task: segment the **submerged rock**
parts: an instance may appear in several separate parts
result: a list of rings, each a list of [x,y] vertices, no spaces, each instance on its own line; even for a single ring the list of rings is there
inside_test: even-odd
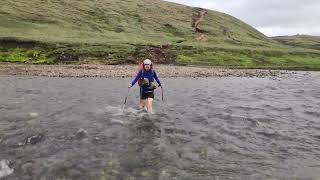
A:
[[[26,163],[21,166],[21,168],[23,172],[28,172],[26,173],[32,172],[33,168],[33,164],[30,162]]]
[[[88,133],[87,132],[87,131],[81,128],[82,129],[79,129],[76,133],[75,137],[78,139],[82,139],[86,137]]]
[[[29,145],[27,144],[32,144],[33,145],[38,143],[42,141],[44,137],[44,135],[42,134],[36,134],[38,135],[33,135],[27,138],[26,139],[24,144]]]
[[[34,145],[42,141],[44,137],[44,135],[42,134],[36,134],[38,135],[33,135],[26,138],[23,142],[19,142],[18,145],[18,146],[33,145]]]
[[[124,125],[124,121],[115,119],[112,119],[111,122],[112,125]]]
[[[14,169],[11,169],[9,165],[10,163],[9,161],[4,159],[5,160],[1,160],[0,163],[0,178],[5,177],[13,173],[14,171]]]
[[[95,143],[99,142],[100,140],[100,138],[98,137],[94,137],[92,141]]]
[[[35,112],[31,112],[30,114],[29,112],[29,116],[33,118],[37,117],[38,115],[39,117],[39,114]]]

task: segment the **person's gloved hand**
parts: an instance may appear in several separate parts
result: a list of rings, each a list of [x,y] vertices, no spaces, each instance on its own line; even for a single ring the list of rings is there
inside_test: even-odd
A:
[[[131,82],[130,84],[129,82],[128,88],[131,88],[132,86]]]

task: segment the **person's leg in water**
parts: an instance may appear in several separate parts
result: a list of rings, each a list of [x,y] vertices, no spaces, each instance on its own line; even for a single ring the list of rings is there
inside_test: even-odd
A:
[[[140,109],[144,108],[144,104],[142,99],[140,99],[139,108]]]
[[[145,99],[140,99],[139,107],[140,109],[144,109],[147,110],[147,100]]]
[[[153,103],[154,95],[154,91],[150,92],[147,94],[146,104],[147,108],[147,112],[152,113],[153,111]]]
[[[144,109],[147,110],[147,100],[145,96],[147,96],[143,93],[142,88],[140,88],[140,100],[139,107],[140,109]]]
[[[153,98],[147,98],[146,102],[147,104],[147,111],[150,113],[154,112],[153,111]]]

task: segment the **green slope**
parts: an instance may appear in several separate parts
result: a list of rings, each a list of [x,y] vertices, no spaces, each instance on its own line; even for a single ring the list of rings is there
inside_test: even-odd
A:
[[[33,0],[29,1],[19,0],[14,1],[2,0],[0,3],[0,28],[2,37],[15,37],[23,39],[29,39],[47,42],[84,43],[96,44],[107,43],[155,44],[163,44],[174,43],[180,40],[184,40],[193,42],[194,38],[194,31],[191,25],[191,16],[194,11],[192,8],[184,6],[166,2],[154,0],[103,0],[95,1],[89,0],[51,1]],[[209,38],[208,42],[216,42],[220,43],[227,38],[223,36],[221,28],[226,27],[232,30],[232,37],[242,42],[255,43],[261,43],[261,41],[268,41],[268,38],[251,27],[232,17],[222,13],[210,11],[204,21],[202,28],[208,32]]]
[[[271,38],[277,41],[286,45],[298,47],[313,49],[320,50],[320,36],[301,35],[300,35],[297,35],[293,36],[281,36],[273,37]]]
[[[1,0],[0,5],[0,61],[17,62],[48,63],[70,62],[79,63],[89,63],[96,62],[108,64],[129,63],[135,62],[147,57],[151,58],[158,62],[165,63],[191,64],[251,67],[279,68],[318,69],[320,51],[303,48],[293,48],[272,40],[245,23],[227,14],[156,0],[71,0],[67,1],[57,0],[44,1],[40,0],[31,0],[27,1],[21,0]],[[199,15],[205,11],[204,16]]]

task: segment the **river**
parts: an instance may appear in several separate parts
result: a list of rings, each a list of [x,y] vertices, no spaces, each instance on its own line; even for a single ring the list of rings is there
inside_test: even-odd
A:
[[[282,77],[262,78],[229,77],[193,78],[164,78],[164,102],[161,101],[161,90],[157,89],[154,104],[154,113],[150,114],[137,109],[138,95],[138,88],[134,87],[129,94],[128,102],[123,110],[123,103],[129,79],[115,78],[62,78],[15,76],[0,76],[0,161],[5,162],[12,172],[2,176],[6,179],[113,179],[132,180],[136,179],[187,180],[260,179],[319,179],[320,175],[320,72],[296,72]]]

